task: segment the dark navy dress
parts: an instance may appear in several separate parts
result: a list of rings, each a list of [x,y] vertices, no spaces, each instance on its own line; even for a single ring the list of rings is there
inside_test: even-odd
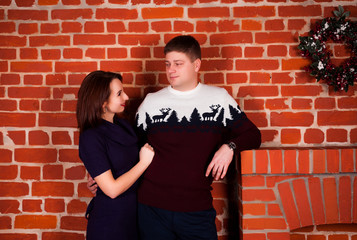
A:
[[[128,122],[122,119],[114,118],[114,124],[104,120],[100,126],[85,131],[80,135],[79,146],[79,155],[90,175],[94,178],[110,169],[115,179],[131,169],[138,162],[138,142],[134,131]],[[88,207],[87,213],[89,214],[87,229],[87,240],[134,240],[138,239],[137,219],[137,198],[136,194],[137,186],[136,182],[131,188],[114,199],[112,199],[103,193],[99,186],[96,195],[92,200]]]

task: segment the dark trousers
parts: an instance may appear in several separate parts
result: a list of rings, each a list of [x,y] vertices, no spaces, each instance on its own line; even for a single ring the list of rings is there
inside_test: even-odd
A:
[[[175,212],[149,206],[139,203],[138,210],[138,215],[140,234],[140,239],[145,240],[217,240],[217,235],[215,222],[216,212],[213,208],[205,211],[191,212]]]

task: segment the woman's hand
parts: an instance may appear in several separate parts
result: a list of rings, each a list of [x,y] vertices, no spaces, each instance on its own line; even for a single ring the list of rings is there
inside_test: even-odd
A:
[[[140,161],[148,166],[150,165],[155,154],[155,153],[152,147],[147,143],[141,148],[139,155],[140,159]]]

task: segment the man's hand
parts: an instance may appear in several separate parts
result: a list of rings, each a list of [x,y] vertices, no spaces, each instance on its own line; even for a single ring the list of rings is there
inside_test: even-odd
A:
[[[95,197],[97,190],[98,187],[96,183],[93,178],[89,175],[87,183],[87,187]]]
[[[227,172],[229,165],[231,162],[233,158],[234,153],[229,147],[227,144],[223,144],[220,148],[215,154],[211,162],[208,167],[205,175],[206,175],[207,178],[212,170],[212,177],[217,181],[220,177],[222,180],[225,176]]]

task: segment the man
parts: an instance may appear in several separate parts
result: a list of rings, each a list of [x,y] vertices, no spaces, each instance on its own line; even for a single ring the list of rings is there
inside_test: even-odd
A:
[[[179,36],[172,39],[164,48],[166,69],[166,73],[170,86],[147,96],[139,108],[137,114],[137,126],[139,130],[139,137],[148,141],[155,150],[155,156],[151,165],[144,174],[138,193],[139,209],[139,225],[141,237],[145,240],[195,239],[217,239],[215,224],[216,213],[212,206],[211,186],[212,178],[216,180],[224,178],[234,154],[247,149],[258,148],[261,142],[260,137],[260,132],[239,108],[236,102],[224,89],[205,85],[198,82],[198,74],[201,64],[201,53],[199,44],[192,36]]]
[[[138,192],[138,215],[141,240],[172,240],[176,239],[193,240],[202,239],[213,240],[217,239],[215,221],[216,213],[212,205],[211,184],[213,179],[217,180],[224,178],[235,153],[248,149],[259,148],[261,141],[260,132],[241,110],[235,100],[229,95],[225,89],[199,83],[198,74],[201,64],[201,52],[199,44],[192,36],[178,36],[169,41],[164,49],[166,69],[166,73],[170,86],[152,94],[148,94],[139,108],[136,117],[139,138],[143,143],[147,141],[155,150],[155,155],[152,163],[143,175]]]

